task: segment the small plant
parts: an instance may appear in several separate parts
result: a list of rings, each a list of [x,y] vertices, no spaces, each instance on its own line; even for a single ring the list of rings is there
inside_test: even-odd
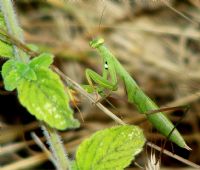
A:
[[[51,71],[49,67],[53,62],[53,55],[48,53],[43,53],[25,63],[24,61],[20,60],[16,57],[14,55],[12,44],[9,42],[0,40],[0,55],[10,59],[2,66],[2,76],[4,81],[5,89],[12,92],[16,88],[18,92],[18,97],[22,105],[26,107],[30,113],[36,116],[36,118],[45,122],[51,126],[56,128],[60,130],[64,130],[68,128],[74,128],[79,126],[78,121],[73,118],[73,114],[72,110],[69,105],[69,97],[64,90],[64,86],[61,81],[58,75]],[[6,25],[2,13],[0,13],[0,25],[1,29],[6,30]],[[24,58],[29,58],[29,56],[25,53],[23,53]]]

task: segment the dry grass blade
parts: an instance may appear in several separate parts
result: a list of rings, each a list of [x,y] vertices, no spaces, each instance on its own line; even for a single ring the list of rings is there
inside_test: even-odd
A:
[[[188,165],[194,168],[199,169],[200,169],[200,166],[190,161],[179,156],[168,151],[164,149],[163,152],[165,154],[169,156],[182,162],[183,163]],[[147,141],[147,145],[159,151],[161,151],[161,148],[152,143],[148,142]]]
[[[151,152],[150,154],[151,155],[147,157],[147,163],[145,167],[146,170],[160,170],[160,162],[157,162],[156,158],[155,153]]]
[[[53,157],[51,153],[42,142],[38,136],[33,132],[32,131],[31,135],[36,144],[42,149],[45,154],[46,152],[46,154],[51,161],[55,166],[56,168],[56,162]]]
[[[45,153],[41,153],[31,157],[23,159],[24,160],[17,161],[13,163],[7,165],[3,167],[1,167],[1,170],[15,170],[28,168],[33,167],[47,160],[47,157]]]

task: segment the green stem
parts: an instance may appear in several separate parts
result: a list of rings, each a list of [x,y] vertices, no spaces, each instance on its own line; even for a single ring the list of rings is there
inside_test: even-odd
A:
[[[66,153],[62,143],[58,134],[56,130],[51,128],[47,125],[43,124],[42,129],[44,129],[44,133],[50,146],[50,148],[54,157],[57,162],[57,168],[60,170],[65,170],[69,169],[69,160]],[[24,43],[24,39],[22,30],[18,24],[14,10],[12,2],[12,0],[0,0],[0,7],[4,17],[7,29],[10,35],[19,40]],[[29,56],[24,53],[21,49],[17,48],[17,46],[13,45],[14,51],[14,58],[22,62],[27,63],[29,60]]]
[[[19,25],[17,21],[13,6],[12,1],[10,0],[0,0],[0,4],[1,10],[3,14],[6,24],[7,29],[10,34],[17,39],[19,39],[22,43],[24,40],[23,34],[22,30]],[[13,44],[15,58],[20,61],[27,63],[29,61],[29,57],[20,49],[19,49],[14,45]]]
[[[61,170],[65,170],[69,169],[70,165],[70,162],[64,148],[59,135],[58,135],[56,130],[47,125],[43,126],[42,125],[42,129],[44,134],[47,139],[49,145],[52,153],[53,153],[54,159],[56,163],[57,169]]]

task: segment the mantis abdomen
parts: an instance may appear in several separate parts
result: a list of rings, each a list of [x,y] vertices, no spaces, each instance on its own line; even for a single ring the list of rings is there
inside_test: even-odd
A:
[[[126,89],[128,97],[128,101],[132,103],[136,106],[140,113],[147,113],[148,111],[155,110],[159,109],[159,107],[143,92],[132,78],[128,74],[125,78],[122,74],[121,77],[123,80],[126,87]],[[189,149],[187,145],[181,135],[176,128],[174,130],[174,126],[170,120],[166,117],[164,113],[160,112],[152,114],[146,114],[147,119],[151,122],[154,127],[162,134],[167,137],[170,133],[169,140],[175,143],[179,146],[184,148]],[[124,71],[127,71],[123,69],[125,68],[120,68]]]

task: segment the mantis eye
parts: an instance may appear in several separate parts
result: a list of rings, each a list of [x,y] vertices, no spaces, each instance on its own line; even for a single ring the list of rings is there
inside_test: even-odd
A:
[[[107,60],[104,65],[104,67],[107,71],[108,67]]]
[[[89,42],[91,43],[89,43],[92,48],[96,48],[104,43],[104,39],[102,38],[97,38],[91,41]]]

